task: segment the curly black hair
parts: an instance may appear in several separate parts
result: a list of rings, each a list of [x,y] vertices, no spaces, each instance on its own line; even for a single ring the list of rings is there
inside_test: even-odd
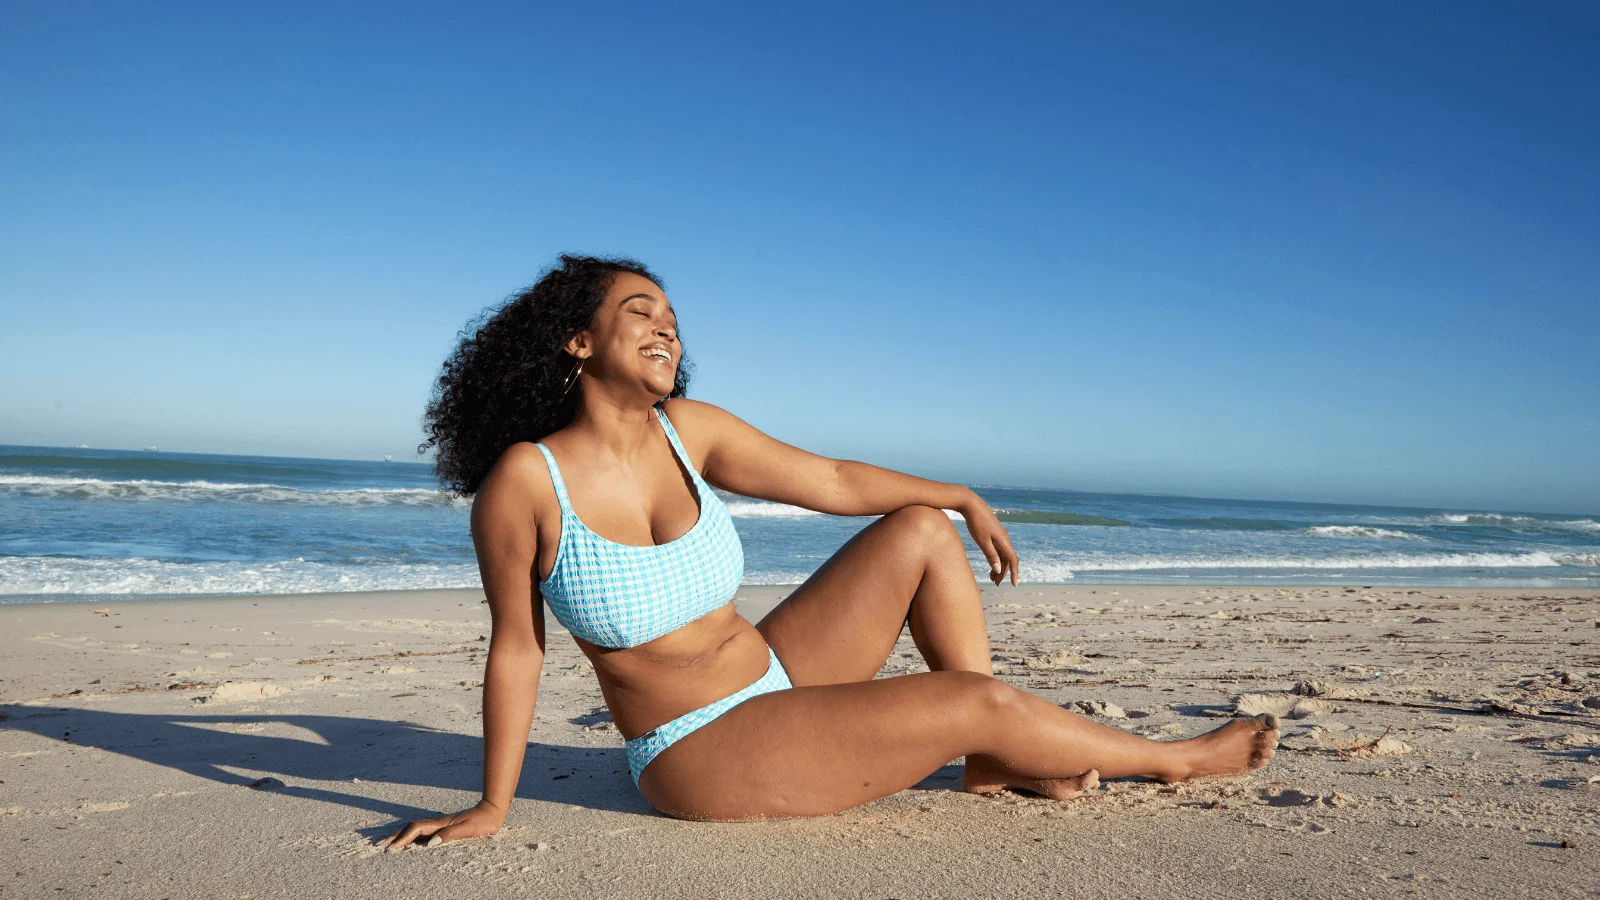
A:
[[[533,285],[486,312],[461,332],[461,343],[445,361],[422,419],[428,438],[418,448],[419,454],[435,447],[434,469],[444,489],[457,496],[474,495],[504,449],[519,441],[537,441],[571,422],[578,407],[580,390],[575,387],[563,396],[565,383],[576,363],[562,348],[573,335],[589,326],[617,274],[626,272],[642,276],[661,286],[663,282],[636,260],[563,254]],[[689,365],[682,359],[670,397],[684,397],[688,383]]]

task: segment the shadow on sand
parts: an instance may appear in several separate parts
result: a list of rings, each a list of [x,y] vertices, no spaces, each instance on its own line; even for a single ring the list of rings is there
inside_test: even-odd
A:
[[[481,790],[482,738],[439,730],[411,722],[351,717],[288,714],[168,715],[121,713],[78,708],[0,705],[0,728],[28,732],[82,746],[91,746],[225,784],[251,786],[263,776],[331,782],[392,784],[476,792]],[[529,744],[516,797],[642,815],[658,815],[631,785],[624,749]],[[275,793],[334,803],[410,821],[457,810],[430,810],[324,786],[269,785]]]

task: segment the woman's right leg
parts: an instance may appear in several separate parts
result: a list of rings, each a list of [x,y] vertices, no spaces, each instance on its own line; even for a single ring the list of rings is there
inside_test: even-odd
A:
[[[933,672],[865,682],[796,688],[754,697],[668,748],[644,770],[639,787],[656,809],[683,818],[724,820],[830,814],[905,789],[956,757],[973,754],[992,755],[1011,769],[1041,779],[1069,779],[1099,773],[1101,777],[1145,776],[1165,781],[1242,772],[1259,767],[1270,758],[1277,739],[1276,721],[1269,717],[1238,720],[1199,738],[1161,743],[1097,724],[991,677],[964,672]]]

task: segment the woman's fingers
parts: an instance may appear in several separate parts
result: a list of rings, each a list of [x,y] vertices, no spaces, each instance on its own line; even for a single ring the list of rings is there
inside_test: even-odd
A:
[[[984,553],[984,559],[989,560],[989,580],[998,585],[1003,571],[1000,558],[1000,554],[995,547],[995,540],[986,535],[982,536],[973,535],[977,540],[973,542],[978,544],[978,551]]]
[[[988,539],[980,546],[990,566],[990,578],[998,587],[1008,576],[1015,587],[1019,582],[1019,558],[1007,538],[1002,536]]]
[[[413,843],[428,847],[433,847],[445,842],[483,836],[497,831],[503,818],[491,820],[477,810],[470,810],[464,813],[408,823],[404,829],[386,841],[389,850],[398,851]]]
[[[394,851],[402,849],[410,843],[420,831],[419,823],[412,822],[407,824],[402,830],[384,841],[388,849]]]
[[[421,837],[427,837],[449,824],[450,818],[440,818],[408,823],[400,832],[388,839],[387,843],[390,850],[399,850],[404,848]]]
[[[990,578],[997,586],[1004,576],[1003,560],[996,548],[993,538],[987,538],[978,543],[981,551],[990,565]]]
[[[1018,585],[1020,560],[1016,552],[1008,539],[1003,539],[1003,555],[1006,567],[1010,570],[1011,581],[1014,587]]]

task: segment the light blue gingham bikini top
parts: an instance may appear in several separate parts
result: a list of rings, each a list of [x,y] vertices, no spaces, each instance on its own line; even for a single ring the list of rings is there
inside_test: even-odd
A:
[[[626,545],[609,540],[588,529],[574,512],[558,466],[551,452],[541,443],[536,444],[545,457],[561,512],[561,525],[556,558],[549,577],[539,582],[541,594],[558,621],[577,637],[603,648],[628,648],[659,637],[728,604],[742,581],[744,562],[742,546],[726,508],[691,463],[669,419],[658,407],[655,412],[679,461],[691,475],[700,509],[699,518],[690,530],[675,540],[652,546]]]

